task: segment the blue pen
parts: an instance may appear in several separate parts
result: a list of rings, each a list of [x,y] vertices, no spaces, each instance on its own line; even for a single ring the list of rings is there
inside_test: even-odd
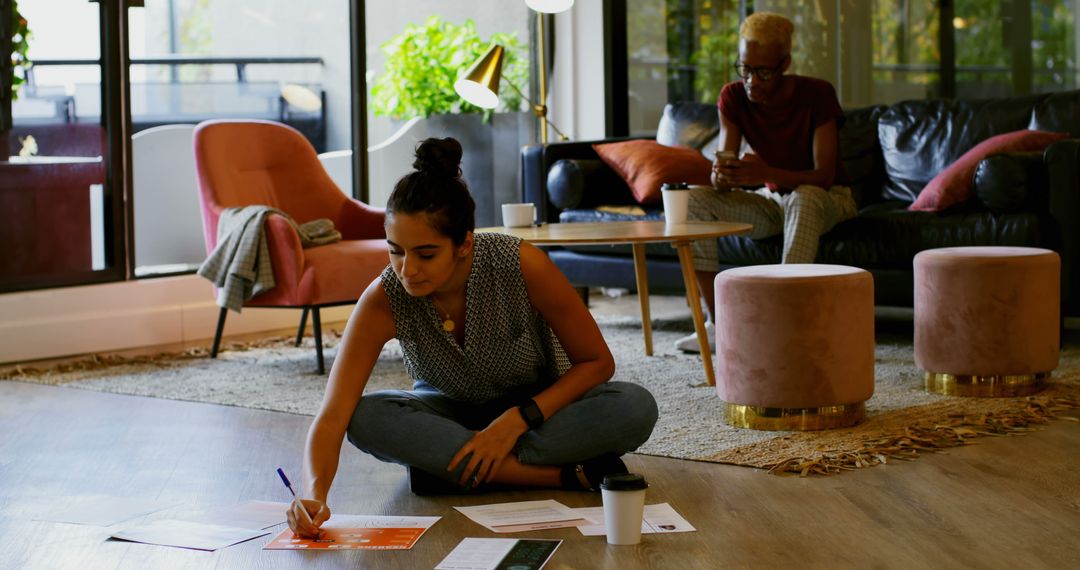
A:
[[[302,502],[300,502],[289,480],[281,468],[277,468],[277,472],[282,481],[294,498],[294,501],[298,503],[300,507],[298,511],[302,512],[308,524],[315,526],[306,509]]]

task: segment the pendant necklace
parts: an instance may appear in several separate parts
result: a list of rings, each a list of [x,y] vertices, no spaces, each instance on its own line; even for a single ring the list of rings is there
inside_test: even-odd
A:
[[[455,323],[448,312],[442,310],[438,303],[437,303],[432,295],[430,298],[437,313],[442,313],[444,317],[442,324],[442,328],[445,332],[452,333],[455,329]]]

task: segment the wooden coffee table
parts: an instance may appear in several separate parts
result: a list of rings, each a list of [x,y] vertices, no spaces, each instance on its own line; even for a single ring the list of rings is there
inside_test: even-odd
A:
[[[706,335],[690,245],[691,241],[747,233],[753,228],[749,224],[725,222],[691,222],[669,225],[662,221],[630,221],[626,222],[604,222],[558,223],[516,228],[495,227],[481,228],[475,231],[513,235],[536,245],[631,244],[642,319],[646,355],[652,355],[652,336],[645,252],[645,243],[668,242],[677,250],[685,285],[687,300],[690,307],[708,384],[715,385],[715,378],[710,350]]]

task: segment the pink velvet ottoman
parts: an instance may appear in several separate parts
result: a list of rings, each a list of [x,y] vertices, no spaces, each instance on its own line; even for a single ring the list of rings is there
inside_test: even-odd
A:
[[[923,251],[914,257],[915,299],[915,362],[925,373],[925,388],[929,392],[951,395],[993,397],[1020,396],[1038,392],[1058,363],[1060,331],[1060,257],[1054,252],[1046,249],[996,246],[943,248]]]
[[[731,425],[755,429],[780,430],[805,430],[841,427],[858,424],[865,416],[864,403],[874,392],[874,320],[873,279],[869,272],[853,267],[816,264],[789,264],[740,267],[722,272],[715,278],[717,394],[726,402],[726,420]]]

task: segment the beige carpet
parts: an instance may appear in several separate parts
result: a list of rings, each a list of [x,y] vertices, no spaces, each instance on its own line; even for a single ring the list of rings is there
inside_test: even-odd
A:
[[[700,358],[675,352],[670,346],[689,329],[688,321],[657,322],[654,338],[655,356],[644,357],[640,323],[628,317],[601,318],[602,330],[615,356],[618,368],[615,379],[637,383],[650,389],[659,403],[661,415],[652,437],[637,453],[757,467],[783,473],[816,474],[869,466],[897,459],[911,459],[925,452],[960,445],[978,436],[1022,434],[1080,404],[1080,347],[1067,348],[1047,390],[1031,398],[965,399],[929,395],[923,392],[920,372],[914,366],[910,338],[900,334],[877,340],[875,396],[867,402],[868,421],[852,429],[802,433],[766,432],[733,428],[724,423],[723,409],[713,389],[705,385]],[[314,374],[314,351],[311,345],[294,349],[289,339],[281,338],[230,348],[211,361],[202,350],[181,354],[126,359],[113,357],[93,358],[46,370],[14,367],[0,371],[0,379],[59,385],[73,388],[228,405],[310,415],[319,408],[326,378]],[[410,387],[396,342],[386,346],[366,390]],[[329,367],[336,353],[337,336],[330,333],[326,355]]]

